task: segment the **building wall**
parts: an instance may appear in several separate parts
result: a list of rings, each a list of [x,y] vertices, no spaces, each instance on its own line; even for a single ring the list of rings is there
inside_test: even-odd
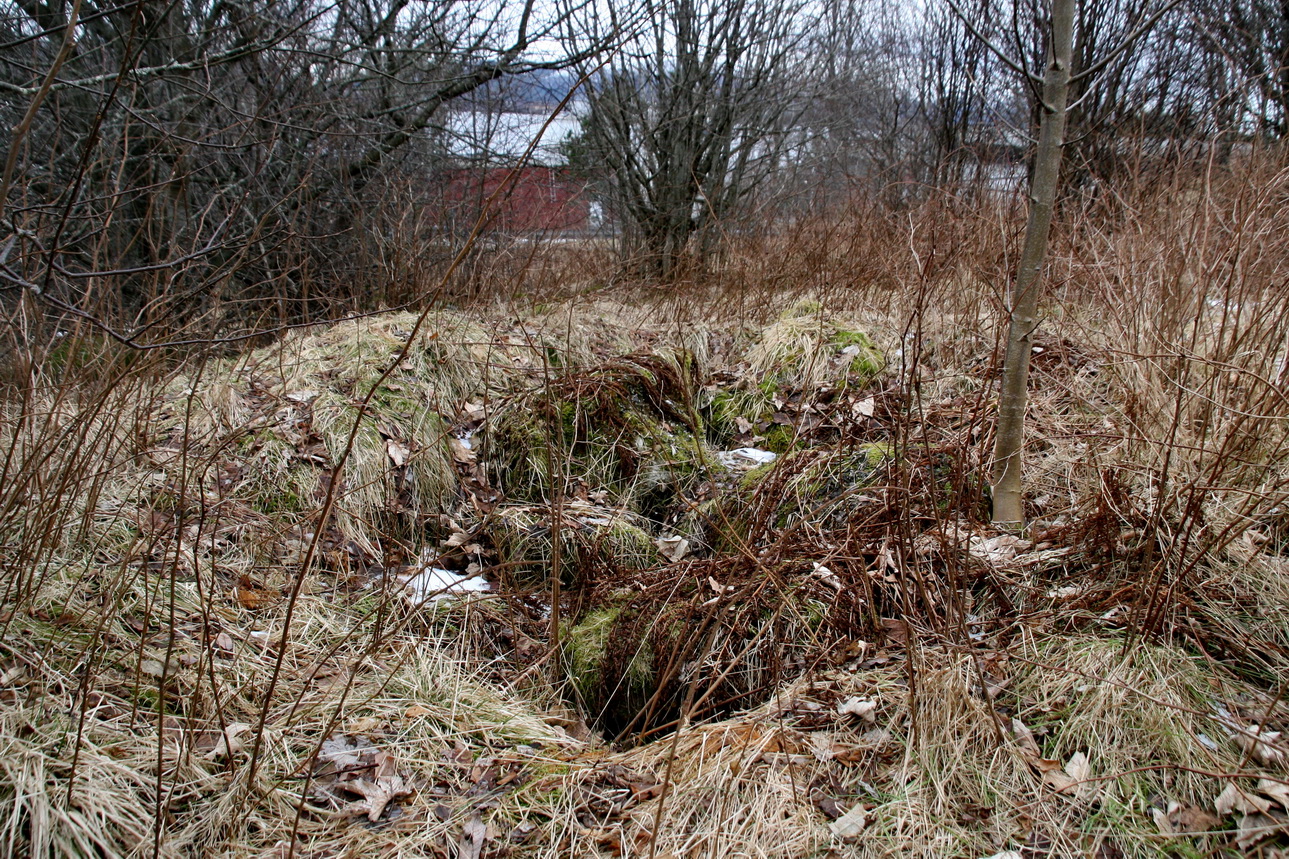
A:
[[[591,202],[584,183],[574,178],[564,168],[544,166],[529,166],[518,168],[458,168],[446,171],[440,176],[442,227],[455,231],[468,232],[474,225],[488,200],[493,197],[486,231],[513,233],[542,232],[584,232],[591,228]]]

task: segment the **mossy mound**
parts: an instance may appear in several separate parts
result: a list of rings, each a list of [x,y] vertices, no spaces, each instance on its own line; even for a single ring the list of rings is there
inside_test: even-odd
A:
[[[611,649],[616,649],[612,634],[618,627],[629,590],[621,600],[588,612],[575,624],[562,633],[562,639],[565,669],[582,702],[595,701],[604,698],[604,672]],[[655,680],[652,652],[648,640],[638,641],[637,649],[626,661],[623,676],[615,681],[615,694],[640,702],[652,692]]]
[[[415,336],[417,315],[402,313],[346,322],[318,331],[294,332],[275,344],[232,360],[216,362],[173,383],[158,424],[177,442],[214,452],[221,459],[223,494],[265,514],[305,514],[316,511],[342,457],[346,461],[336,497],[335,522],[343,536],[377,555],[376,544],[386,536],[419,543],[425,520],[452,507],[458,497],[458,480],[447,442],[449,425],[462,403],[514,382],[514,377],[489,378],[489,366],[501,360],[509,362],[517,348],[500,345],[462,315],[444,312],[430,315]]]
[[[775,526],[783,529],[805,521],[824,528],[842,527],[849,516],[863,501],[863,490],[877,482],[894,453],[887,442],[870,442],[851,447],[813,450],[795,452],[776,464],[783,472],[777,488],[770,494],[778,498],[775,516]],[[757,476],[750,472],[744,483],[756,480]],[[769,477],[758,475],[762,481]]]
[[[791,310],[763,330],[760,337],[747,354],[747,360],[758,387],[786,388],[809,391],[825,388],[837,389],[869,382],[885,368],[885,358],[870,337],[849,321],[829,316],[821,310],[807,314]]]
[[[839,447],[823,447],[792,451],[773,462],[744,471],[722,496],[692,508],[677,530],[692,541],[721,552],[744,551],[758,541],[805,523],[816,529],[844,528],[849,518],[866,503],[874,501],[864,491],[880,483],[894,453],[888,442],[877,441]]]
[[[585,584],[595,579],[599,571],[646,569],[658,563],[659,557],[654,539],[645,528],[643,519],[622,509],[605,508],[574,501],[564,506],[559,529],[562,580],[569,584]],[[544,586],[552,568],[552,516],[548,506],[499,506],[485,521],[483,530],[494,546],[501,578],[518,587]]]
[[[778,416],[785,405],[832,400],[840,392],[868,385],[881,375],[885,367],[885,357],[868,335],[849,322],[828,316],[815,303],[799,304],[763,330],[746,355],[748,374],[736,387],[709,393],[703,406],[715,439],[722,442],[743,432],[748,425],[764,439],[765,448],[782,454],[794,447],[795,430]]]
[[[605,581],[590,594],[586,611],[569,629],[564,645],[565,667],[587,714],[605,733],[646,739],[671,725],[690,694],[696,719],[754,703],[784,679],[819,661],[835,645],[840,654],[856,629],[869,630],[876,624],[872,599],[860,599],[861,588],[835,588],[813,572],[818,566],[805,558],[782,559],[765,568],[753,559],[699,561]],[[834,575],[848,579],[865,575],[864,570],[840,568]]]
[[[560,476],[567,497],[596,493],[600,502],[619,505],[653,518],[663,514],[679,493],[687,492],[710,469],[712,457],[699,431],[700,422],[693,410],[696,381],[693,367],[674,355],[638,355],[614,361],[596,368],[562,374],[541,387],[513,397],[494,412],[480,434],[480,452],[493,484],[502,488],[510,500],[532,503],[551,503],[554,476]]]

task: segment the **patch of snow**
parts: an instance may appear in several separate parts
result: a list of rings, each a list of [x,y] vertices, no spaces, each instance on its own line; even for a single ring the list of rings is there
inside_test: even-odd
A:
[[[481,577],[465,576],[450,570],[434,567],[428,567],[408,576],[398,576],[408,600],[418,605],[427,602],[435,602],[473,593],[487,593],[490,589],[489,583]]]
[[[779,455],[769,451],[747,447],[726,451],[721,451],[716,454],[718,460],[725,468],[732,468],[745,467],[766,464],[775,461]]]

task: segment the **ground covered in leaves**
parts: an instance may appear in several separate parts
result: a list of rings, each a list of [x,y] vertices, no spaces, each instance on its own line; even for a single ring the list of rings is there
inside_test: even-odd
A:
[[[1257,512],[1164,497],[1133,469],[1125,425],[1141,425],[1141,379],[1123,371],[1105,343],[1049,338],[1036,347],[1031,530],[1022,536],[989,530],[984,476],[997,354],[956,319],[914,336],[898,317],[867,308],[840,311],[810,300],[789,303],[766,319],[700,326],[601,302],[516,316],[450,312],[385,315],[309,331],[130,390],[86,419],[68,403],[53,429],[14,409],[4,413],[17,452],[44,452],[31,512],[2,531],[14,564],[0,638],[0,795],[8,824],[0,850],[11,855],[460,856],[1032,856],[1281,855],[1289,813],[1282,688],[1289,675],[1283,530],[1266,475],[1280,467],[1276,443],[1241,453],[1266,504]],[[56,480],[87,461],[96,462],[90,481]],[[39,512],[57,510],[66,527],[34,528]]]

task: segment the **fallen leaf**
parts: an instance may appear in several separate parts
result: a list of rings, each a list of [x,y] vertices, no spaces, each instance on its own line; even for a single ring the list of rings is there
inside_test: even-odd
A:
[[[213,645],[216,649],[230,653],[234,651],[234,643],[232,638],[227,632],[222,632],[214,637]]]
[[[451,454],[455,462],[464,465],[469,465],[474,464],[477,460],[477,453],[464,441],[454,437],[449,437],[448,443]]]
[[[399,775],[375,780],[355,779],[342,781],[338,784],[343,790],[362,796],[365,800],[351,807],[351,812],[360,813],[364,810],[369,821],[373,823],[377,822],[384,810],[393,799],[411,794],[411,789]]]
[[[381,720],[374,716],[363,716],[354,719],[348,722],[348,730],[354,733],[365,733],[373,731],[381,725]]]
[[[1269,797],[1289,811],[1289,785],[1282,781],[1263,778],[1257,782],[1257,791]]]
[[[818,576],[824,583],[838,591],[842,591],[844,586],[831,569],[825,565],[813,561],[812,575]]]
[[[1251,755],[1264,765],[1284,767],[1289,759],[1289,755],[1275,745],[1281,739],[1281,732],[1261,729],[1258,724],[1252,724],[1248,730],[1236,730],[1234,735],[1237,743],[1246,753]]]
[[[458,854],[459,859],[479,859],[487,833],[487,828],[476,810],[463,826],[460,841],[460,850]]]
[[[854,838],[861,834],[867,823],[866,812],[862,804],[857,804],[848,811],[829,824],[829,829],[837,836],[844,839]]]
[[[842,715],[851,715],[870,723],[875,722],[876,716],[877,702],[852,696],[838,704],[838,713]]]
[[[1044,758],[1031,730],[1017,718],[1013,718],[1011,724],[1012,732],[1017,744],[1018,751],[1026,761],[1039,775],[1042,781],[1059,793],[1072,794],[1077,792],[1079,783],[1085,778],[1088,770],[1087,758],[1081,753],[1076,753],[1065,767],[1057,760]],[[1084,773],[1082,777],[1074,775],[1074,772]]]
[[[875,412],[875,398],[870,397],[853,403],[851,408],[854,415],[858,417],[872,417]]]
[[[432,714],[432,710],[419,704],[415,704],[408,708],[405,713],[405,717],[410,719]]]
[[[1064,765],[1064,772],[1074,780],[1074,791],[1078,796],[1086,798],[1096,793],[1096,784],[1088,782],[1091,777],[1091,767],[1089,759],[1083,752],[1075,752]]]
[[[809,742],[812,753],[819,762],[826,763],[835,757],[833,736],[829,732],[818,731],[809,734]]]
[[[511,842],[515,844],[521,844],[525,842],[533,832],[537,830],[537,825],[528,821],[520,821],[511,831],[508,837]]]
[[[364,741],[357,741],[343,734],[335,734],[323,742],[320,747],[318,757],[320,761],[333,763],[337,769],[343,770],[360,766],[362,751],[371,749],[371,743]]]
[[[1253,813],[1264,813],[1270,809],[1272,803],[1268,800],[1242,790],[1233,782],[1229,782],[1222,792],[1214,801],[1214,808],[1220,818],[1228,817],[1233,811],[1239,811],[1246,814]]]
[[[1245,814],[1241,819],[1238,826],[1238,834],[1236,838],[1236,845],[1248,855],[1252,855],[1252,847],[1286,830],[1286,822],[1283,815],[1277,815],[1273,813],[1255,813]]]
[[[252,730],[252,726],[244,723],[232,723],[219,732],[217,742],[214,748],[203,757],[208,760],[213,761],[223,758],[231,757],[244,748],[244,742],[239,738]]]
[[[1021,752],[1027,758],[1041,758],[1041,753],[1033,734],[1019,719],[1013,718],[1011,722],[1011,730]]]
[[[392,438],[386,440],[386,448],[388,456],[395,467],[403,467],[407,462],[411,454],[410,448],[402,442]]]
[[[1174,801],[1169,803],[1167,809],[1152,809],[1152,816],[1161,833],[1165,835],[1179,835],[1212,831],[1218,827],[1220,822],[1217,818],[1200,808],[1188,805],[1183,805]]]
[[[682,560],[688,553],[690,544],[688,540],[678,535],[658,538],[655,542],[660,553],[672,563],[676,563]]]
[[[469,534],[463,531],[454,531],[448,538],[443,541],[444,548],[454,548],[462,546],[470,542],[470,538]]]
[[[270,600],[270,593],[262,589],[243,584],[233,588],[232,594],[237,603],[243,608],[249,610],[258,610],[267,604]]]
[[[844,813],[843,808],[835,798],[822,793],[814,797],[814,805],[830,820],[835,820]]]
[[[1073,794],[1077,787],[1077,781],[1062,769],[1059,761],[1044,759],[1039,759],[1029,761],[1039,772],[1043,782],[1059,793]]]

